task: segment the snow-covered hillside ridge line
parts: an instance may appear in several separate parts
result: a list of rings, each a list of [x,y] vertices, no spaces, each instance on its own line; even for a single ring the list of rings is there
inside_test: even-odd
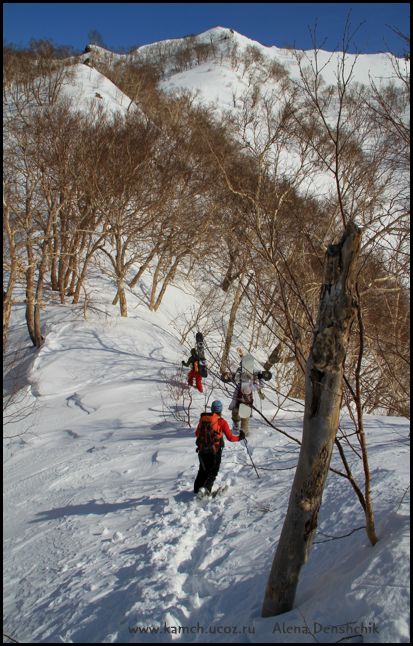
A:
[[[291,78],[298,78],[297,57],[307,56],[312,59],[314,55],[313,50],[303,51],[263,45],[238,33],[231,29],[222,27],[216,27],[200,34],[187,37],[161,41],[157,43],[142,46],[125,54],[117,54],[96,45],[88,45],[85,52],[79,59],[92,65],[96,62],[106,62],[110,64],[122,63],[128,60],[135,62],[152,62],[159,64],[169,61],[164,73],[171,75],[175,73],[172,68],[172,61],[177,66],[194,67],[217,58],[222,63],[234,60],[238,55],[242,56],[247,50],[252,63],[278,63]],[[390,53],[370,54],[348,54],[348,63],[351,68],[355,64],[355,77],[359,83],[368,84],[371,77],[377,82],[386,82],[394,77],[393,61],[398,60]],[[342,53],[319,50],[322,68],[329,62],[328,69],[325,69],[325,83],[333,84],[337,65]],[[403,60],[404,68],[409,69],[409,60]],[[186,52],[186,56],[181,53]]]
[[[293,51],[262,47],[227,29],[217,28],[197,37],[146,46],[125,57],[95,48],[60,67],[49,59],[27,60],[10,51],[5,58],[4,234],[5,504],[5,632],[19,641],[84,642],[185,641],[327,642],[345,637],[375,643],[409,642],[408,538],[409,456],[409,271],[408,80],[406,63],[378,55],[363,59],[314,51],[297,57]],[[285,515],[302,434],[305,365],[315,332],[321,285],[326,290],[325,257],[335,249],[344,228],[355,220],[361,228],[360,260],[357,269],[356,314],[347,351],[340,421],[313,550],[300,578],[294,609],[273,620],[260,617],[265,585]],[[226,494],[200,506],[191,493],[198,465],[193,432],[201,412],[218,398],[229,421],[232,391],[220,377],[239,363],[237,348],[253,353],[258,366],[272,371],[272,380],[255,406],[248,439],[249,456],[242,443],[227,444],[216,486],[226,485]],[[188,387],[181,360],[187,357],[198,329],[204,333],[209,373],[202,396]],[[365,533],[367,502],[379,540],[372,548]]]
[[[84,54],[78,58],[91,67],[103,65],[110,69],[127,63],[138,65],[154,65],[160,72],[162,88],[169,91],[178,89],[197,93],[203,102],[214,105],[221,110],[233,110],[242,95],[254,79],[267,83],[282,78],[297,82],[300,77],[299,61],[305,60],[309,65],[314,65],[316,54],[323,81],[328,85],[335,85],[343,53],[318,50],[299,51],[291,48],[267,47],[228,28],[216,27],[203,33],[142,46],[125,54],[117,54],[96,45],[88,45]],[[379,87],[391,82],[399,86],[400,80],[395,73],[395,68],[399,68],[402,75],[409,75],[410,61],[406,59],[398,59],[388,53],[355,55],[346,53],[346,69],[352,72],[352,82],[369,86],[372,82]]]
[[[273,164],[277,157],[277,173],[299,183],[301,192],[319,196],[330,195],[336,191],[337,181],[327,165],[316,174],[303,167],[302,148],[292,137],[285,137],[281,145],[268,147],[274,131],[265,124],[278,118],[292,105],[301,124],[300,106],[312,84],[316,93],[322,86],[337,87],[323,107],[324,125],[328,124],[332,133],[335,129],[337,115],[343,111],[342,122],[352,121],[353,116],[346,108],[340,97],[342,91],[361,95],[358,100],[368,102],[371,98],[367,95],[361,98],[368,88],[374,88],[374,102],[380,104],[389,86],[397,93],[405,91],[409,76],[410,64],[408,59],[398,59],[389,54],[356,55],[345,52],[329,52],[318,49],[305,51],[264,46],[229,29],[218,27],[198,35],[146,45],[125,55],[111,53],[98,46],[88,45],[88,52],[81,57],[86,64],[104,68],[111,78],[120,78],[118,72],[128,66],[132,69],[150,70],[159,87],[173,95],[178,92],[189,93],[197,104],[210,107],[220,120],[225,116],[236,121],[238,133],[247,150],[263,156],[265,150],[268,162]],[[400,115],[387,114],[401,123],[394,126],[409,131],[409,107],[405,105],[399,107]],[[366,154],[374,144],[367,124],[355,138],[359,140]],[[135,100],[143,79],[134,83],[125,83],[125,91]],[[389,107],[385,99],[379,110],[386,112]]]

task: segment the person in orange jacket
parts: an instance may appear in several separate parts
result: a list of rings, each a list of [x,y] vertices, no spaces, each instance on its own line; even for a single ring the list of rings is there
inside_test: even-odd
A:
[[[197,450],[199,459],[199,469],[194,484],[194,493],[197,494],[203,490],[203,495],[209,495],[219,471],[224,443],[223,434],[231,442],[237,442],[245,438],[245,435],[241,429],[239,435],[233,435],[227,422],[221,415],[223,408],[222,402],[217,400],[211,404],[211,413],[202,413],[195,433],[196,437]]]
[[[188,385],[192,387],[195,378],[196,386],[197,390],[202,393],[203,389],[202,377],[200,373],[199,366],[199,358],[196,349],[192,347],[190,357],[186,362],[182,360],[182,365],[187,367],[191,366],[191,370],[188,374]]]

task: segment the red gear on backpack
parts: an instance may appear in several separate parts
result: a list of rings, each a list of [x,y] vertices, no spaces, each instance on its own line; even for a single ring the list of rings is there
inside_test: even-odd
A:
[[[217,437],[217,441],[223,439],[223,433],[229,442],[236,442],[240,440],[239,435],[233,435],[228,424],[226,420],[222,418],[216,413],[202,413],[195,433],[197,440],[198,445],[198,438],[200,438],[203,422],[204,419],[211,418],[211,424],[215,433],[213,434]],[[202,452],[202,448],[199,447],[201,452]]]

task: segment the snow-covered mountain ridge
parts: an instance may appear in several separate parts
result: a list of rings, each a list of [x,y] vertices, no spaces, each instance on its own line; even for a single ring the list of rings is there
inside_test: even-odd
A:
[[[102,60],[114,63],[129,59],[133,61],[156,61],[160,52],[173,52],[183,46],[200,45],[211,45],[217,47],[222,55],[228,55],[234,46],[242,53],[248,48],[255,48],[268,61],[276,61],[285,67],[293,79],[297,74],[297,56],[307,55],[310,60],[314,50],[295,50],[291,48],[282,48],[275,46],[267,46],[240,34],[230,28],[215,27],[197,35],[160,41],[156,43],[144,45],[126,54],[118,54],[96,45],[88,45],[85,53],[80,56],[80,60]],[[370,74],[377,80],[387,80],[392,77],[391,59],[395,59],[390,53],[361,54],[347,54],[350,66],[356,62],[355,75],[357,82],[368,83]],[[325,78],[327,83],[333,80],[333,74],[337,65],[337,61],[343,54],[339,51],[333,52],[318,50],[323,65],[331,58],[330,70]],[[406,60],[406,65],[410,64]]]
[[[122,94],[108,79],[106,90],[101,77],[96,76],[96,67],[100,71],[129,63],[141,65],[148,63],[160,69],[159,89],[171,94],[187,92],[193,95],[201,105],[213,107],[219,117],[226,113],[238,115],[242,112],[244,97],[252,94],[254,84],[261,95],[281,98],[287,89],[285,83],[300,84],[300,65],[315,69],[315,56],[320,75],[326,85],[336,86],[341,73],[349,74],[353,85],[369,86],[373,82],[377,87],[390,82],[397,87],[403,84],[394,72],[397,65],[403,73],[409,70],[409,61],[398,59],[387,53],[353,55],[346,53],[343,60],[343,53],[314,50],[303,51],[263,45],[244,36],[229,28],[215,27],[200,34],[144,45],[126,54],[117,54],[96,45],[88,45],[85,52],[75,61],[85,63],[90,71],[86,73],[78,63],[73,68],[74,76],[69,88],[69,93],[78,94],[80,99],[74,104],[81,106],[92,104],[96,107],[125,114],[130,104],[130,99]],[[96,90],[102,97],[96,98]],[[344,68],[339,69],[344,60]]]

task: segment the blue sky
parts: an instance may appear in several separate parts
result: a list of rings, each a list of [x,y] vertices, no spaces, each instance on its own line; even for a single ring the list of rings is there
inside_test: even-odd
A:
[[[385,51],[401,54],[405,51],[404,42],[393,33],[393,28],[409,35],[409,3],[60,3],[3,3],[3,41],[25,47],[31,39],[49,38],[57,45],[70,45],[81,52],[88,42],[90,32],[95,31],[99,32],[108,48],[118,50],[171,38],[199,33],[215,26],[231,27],[240,33],[265,45],[294,46],[299,49],[313,48],[308,30],[316,24],[320,45],[329,50],[340,49],[345,21],[351,10],[350,19],[352,28],[358,28],[350,50],[365,53]]]

